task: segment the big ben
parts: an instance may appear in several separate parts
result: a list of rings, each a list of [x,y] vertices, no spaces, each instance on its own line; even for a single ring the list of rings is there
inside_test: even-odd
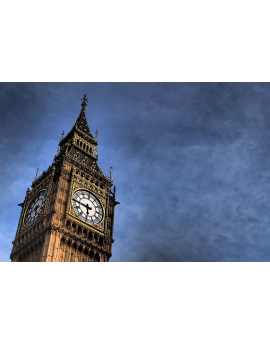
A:
[[[12,251],[10,257],[12,262],[108,262],[112,253],[114,214],[115,206],[120,203],[115,200],[115,187],[113,188],[112,176],[107,177],[99,167],[97,149],[98,143],[97,132],[94,138],[87,123],[85,110],[88,102],[85,94],[81,104],[81,110],[74,126],[68,134],[60,139],[58,151],[52,163],[47,170],[33,180],[31,189],[27,189],[24,202],[20,204],[22,209]]]

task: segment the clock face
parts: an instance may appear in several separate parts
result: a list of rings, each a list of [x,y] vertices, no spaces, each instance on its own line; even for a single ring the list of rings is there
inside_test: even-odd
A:
[[[47,196],[47,191],[45,190],[41,192],[33,199],[27,211],[25,218],[25,225],[27,226],[34,222],[38,217],[43,210],[44,208]]]
[[[103,217],[103,210],[101,205],[97,198],[92,194],[88,191],[84,190],[77,190],[73,195],[72,199],[73,207],[77,215],[84,221],[90,224],[96,224],[100,223]]]

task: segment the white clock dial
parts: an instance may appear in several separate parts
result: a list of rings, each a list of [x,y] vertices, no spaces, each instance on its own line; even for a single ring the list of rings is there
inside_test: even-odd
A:
[[[93,194],[88,191],[84,190],[78,190],[73,194],[72,201],[73,207],[77,215],[84,221],[90,224],[96,224],[100,223],[103,217],[103,210],[101,205],[99,201]]]
[[[25,218],[25,225],[27,226],[34,222],[38,217],[43,210],[44,209],[47,196],[47,191],[45,190],[41,192],[33,199],[27,211]]]

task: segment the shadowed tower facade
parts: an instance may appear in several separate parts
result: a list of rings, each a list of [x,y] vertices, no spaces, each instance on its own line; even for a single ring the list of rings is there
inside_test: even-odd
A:
[[[97,151],[98,143],[97,132],[94,138],[87,124],[85,111],[88,101],[85,94],[81,104],[81,111],[71,131],[65,137],[63,132],[57,153],[51,166],[38,177],[34,179],[31,188],[27,190],[24,202],[20,205],[22,210],[16,235],[10,257],[12,262],[29,262],[33,261],[42,262],[108,262],[112,253],[114,214],[115,206],[120,203],[115,200],[115,187],[113,188],[112,177],[106,177],[97,163],[98,159]]]

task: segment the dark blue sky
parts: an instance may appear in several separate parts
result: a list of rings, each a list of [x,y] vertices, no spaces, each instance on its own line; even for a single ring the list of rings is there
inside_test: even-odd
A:
[[[86,111],[88,123],[92,132],[99,131],[99,164],[103,171],[109,175],[109,167],[114,166],[114,180],[117,190],[117,199],[121,203],[116,207],[113,252],[112,261],[270,261],[270,161],[269,157],[270,143],[270,84],[266,83],[0,83],[0,112],[1,120],[0,137],[1,161],[0,261],[8,261],[21,210],[17,205],[23,201],[27,187],[30,187],[37,167],[41,170],[46,170],[53,160],[62,130],[68,132],[74,124],[80,111],[81,99],[86,92],[89,101]]]

